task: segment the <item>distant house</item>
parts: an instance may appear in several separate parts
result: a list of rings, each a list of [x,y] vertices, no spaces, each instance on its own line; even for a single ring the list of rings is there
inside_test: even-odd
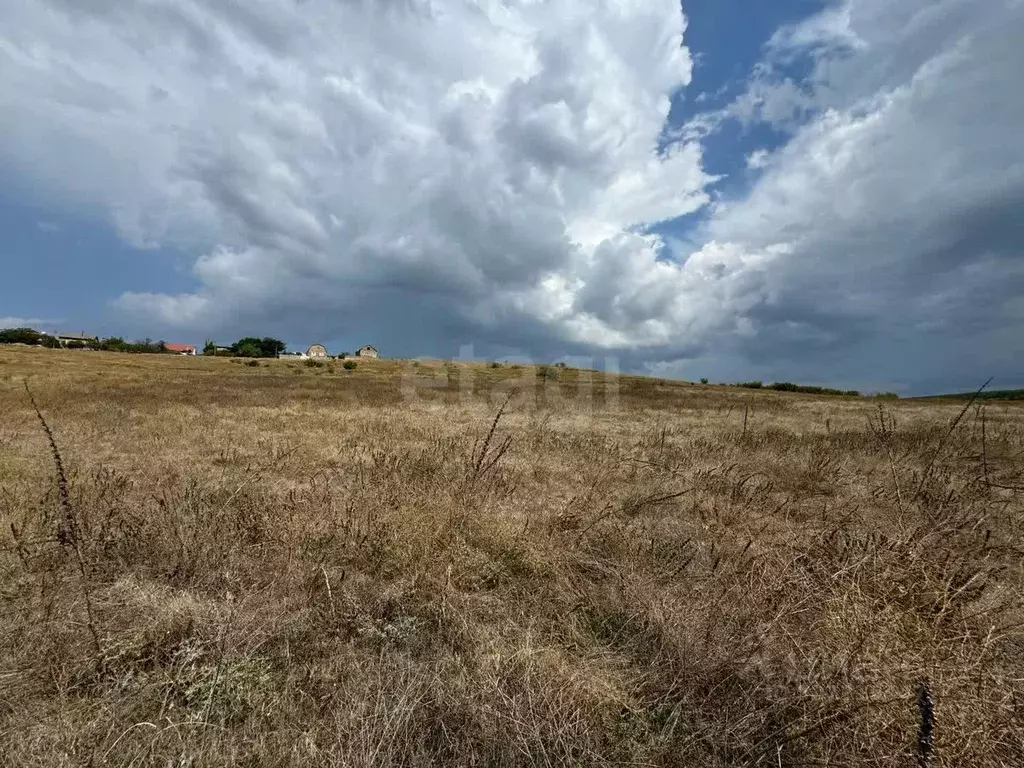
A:
[[[313,344],[306,350],[306,357],[311,358],[325,358],[329,356],[326,349],[322,344]]]
[[[357,350],[355,354],[357,357],[374,358],[379,358],[379,351],[373,345],[365,345]]]
[[[194,345],[174,343],[169,343],[165,342],[164,347],[166,351],[183,355],[196,356],[196,348]]]
[[[58,333],[52,335],[62,347],[76,347],[91,346],[98,343],[98,337],[93,335],[88,335],[84,333]]]

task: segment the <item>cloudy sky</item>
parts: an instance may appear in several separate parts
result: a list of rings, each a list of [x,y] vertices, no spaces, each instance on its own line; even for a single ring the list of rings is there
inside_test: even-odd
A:
[[[689,378],[790,380],[910,393],[970,388],[991,375],[998,387],[1024,384],[1024,0],[496,0],[6,0],[0,11],[0,322],[182,341],[273,334],[296,346],[322,340],[338,352],[372,341],[388,356],[453,356],[469,344],[478,358],[518,355],[551,361],[567,354],[617,359],[623,368]]]

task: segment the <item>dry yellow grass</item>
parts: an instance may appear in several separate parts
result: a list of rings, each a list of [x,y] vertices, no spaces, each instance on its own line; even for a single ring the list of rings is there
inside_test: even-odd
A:
[[[224,360],[0,348],[0,595],[0,754],[7,765],[316,766],[454,765],[915,766],[918,684],[927,680],[936,708],[934,766],[1024,766],[1024,634],[1022,512],[1024,409],[1008,405],[972,406],[951,430],[962,405],[894,403],[761,393],[560,371],[557,380],[538,380],[530,367],[360,361],[355,372],[282,360],[251,367]],[[26,380],[55,438],[70,481],[63,507],[50,448],[23,385]],[[519,386],[495,427],[495,416],[513,386]]]

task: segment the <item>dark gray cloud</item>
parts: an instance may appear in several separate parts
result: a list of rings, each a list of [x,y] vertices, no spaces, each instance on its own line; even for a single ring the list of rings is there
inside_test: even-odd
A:
[[[690,64],[678,2],[596,5],[572,0],[465,4],[402,0],[385,4],[343,0],[84,2],[42,0],[0,9],[0,165],[34,182],[59,205],[83,207],[109,217],[125,239],[139,246],[172,245],[194,254],[195,291],[187,294],[133,293],[116,302],[124,317],[152,328],[199,334],[265,333],[326,339],[365,332],[397,354],[519,350],[531,355],[614,354],[627,365],[687,375],[753,375],[912,389],[961,380],[966,369],[1019,378],[1024,351],[1020,211],[1024,198],[1024,101],[1017,82],[1024,67],[1024,4],[1017,1],[850,0],[776,34],[737,102],[676,132],[684,138],[659,153],[672,93],[689,83]],[[738,198],[713,202],[699,141],[729,119],[784,128],[789,140],[751,155],[752,186]],[[705,209],[704,223],[678,240],[641,234],[650,225]]]
[[[763,173],[748,193],[719,207],[700,235],[754,252],[773,245],[784,250],[766,273],[766,296],[748,312],[753,332],[734,352],[758,366],[780,359],[790,371],[834,381],[866,381],[876,373],[905,380],[911,386],[959,381],[966,367],[997,376],[1007,384],[1024,384],[1024,337],[1021,312],[1024,230],[1019,212],[1024,201],[1024,101],[1015,74],[1024,70],[1024,5],[1017,2],[884,3],[879,0],[855,0],[778,34],[769,51],[768,70],[800,53],[814,58],[812,73],[803,92],[811,115],[782,148],[757,157]],[[761,68],[751,86],[759,97],[788,99],[790,85],[781,77],[773,84]],[[740,113],[734,108],[701,118],[702,125],[715,125]],[[765,109],[745,119],[771,119]]]

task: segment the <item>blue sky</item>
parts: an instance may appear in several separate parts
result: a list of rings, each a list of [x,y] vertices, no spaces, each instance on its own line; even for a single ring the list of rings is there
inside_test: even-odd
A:
[[[966,388],[994,374],[997,386],[1024,386],[1024,271],[1019,257],[1024,241],[1016,212],[1024,200],[1024,100],[1017,85],[1024,6],[1015,0],[911,0],[898,4],[876,0],[655,0],[642,4],[573,0],[464,4],[422,0],[358,5],[316,0],[89,2],[43,0],[0,8],[0,259],[0,322],[191,342],[253,334],[280,336],[296,347],[320,340],[339,351],[372,342],[390,355],[516,354],[546,360],[568,354],[617,359],[623,368],[689,378],[782,379],[907,392]]]
[[[50,330],[81,330],[112,335],[124,332],[123,321],[109,306],[109,302],[126,291],[144,291],[160,285],[162,290],[185,291],[195,287],[196,282],[189,272],[187,258],[169,249],[141,250],[122,240],[107,221],[76,216],[74,211],[56,209],[39,200],[4,189],[0,193],[0,231],[4,232],[5,279],[0,294],[3,316],[43,320],[35,324]],[[131,329],[145,336],[145,328]]]

